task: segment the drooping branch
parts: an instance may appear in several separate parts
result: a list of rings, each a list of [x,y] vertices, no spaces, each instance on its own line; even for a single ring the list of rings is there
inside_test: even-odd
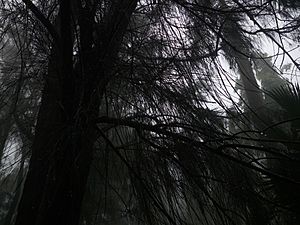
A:
[[[259,148],[260,150],[263,148],[255,146],[238,144],[239,145],[230,144],[232,145],[223,144],[216,148],[209,146],[204,142],[198,141],[194,139],[190,139],[189,137],[163,129],[156,125],[151,125],[138,122],[129,119],[125,119],[113,118],[104,116],[98,118],[95,122],[99,124],[100,123],[112,124],[118,126],[125,126],[133,128],[140,132],[140,131],[144,130],[145,131],[149,131],[168,136],[173,139],[185,142],[199,148],[205,148],[209,150],[213,154],[221,157],[225,159],[238,164],[244,167],[258,172],[271,177],[279,179],[285,182],[300,186],[299,182],[288,177],[286,177],[263,168],[252,164],[254,163],[244,161],[231,155],[224,152],[223,150],[228,148],[236,148],[240,147],[245,148],[257,150],[255,149]]]

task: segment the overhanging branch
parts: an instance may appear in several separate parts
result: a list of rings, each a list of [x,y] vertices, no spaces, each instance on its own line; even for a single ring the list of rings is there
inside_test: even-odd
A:
[[[235,145],[233,144],[229,146],[225,144],[222,145],[217,148],[210,147],[204,142],[198,141],[182,135],[162,129],[160,126],[146,124],[130,120],[125,118],[126,119],[113,118],[104,116],[96,119],[95,123],[105,123],[109,124],[125,126],[133,128],[139,131],[143,130],[153,132],[171,137],[171,138],[185,142],[196,147],[203,147],[208,149],[211,153],[219,156],[232,162],[236,163],[249,169],[251,169],[267,176],[275,178],[280,179],[288,183],[297,184],[295,185],[300,186],[300,182],[299,182],[288,177],[283,176],[279,174],[275,173],[252,164],[250,161],[250,163],[237,158],[229,154],[224,153],[223,150],[229,147],[243,147],[252,149],[256,149],[258,147],[247,145]]]

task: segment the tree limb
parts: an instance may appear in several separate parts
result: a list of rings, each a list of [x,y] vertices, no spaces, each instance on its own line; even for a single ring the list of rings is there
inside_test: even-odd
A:
[[[52,37],[55,44],[58,46],[60,45],[60,39],[59,35],[52,24],[51,23],[42,13],[37,7],[37,6],[33,4],[31,0],[22,0],[25,4],[32,12],[35,16],[42,24],[45,27]]]
[[[150,125],[130,120],[125,118],[126,119],[113,118],[104,116],[99,118],[94,122],[99,123],[104,123],[125,126],[130,127],[135,129],[139,131],[144,130],[154,132],[158,134],[166,135],[176,140],[180,140],[196,147],[204,147],[208,149],[212,153],[233,162],[252,170],[256,171],[267,176],[275,178],[280,179],[288,183],[291,183],[300,186],[300,182],[284,176],[277,173],[274,173],[265,169],[252,164],[251,162],[247,162],[233,156],[222,151],[229,146],[223,145],[216,148],[212,148],[212,147],[207,145],[205,142],[201,142],[179,134],[162,129],[158,126],[154,125]],[[250,146],[245,145],[244,147],[250,148],[254,146]],[[233,145],[229,147],[235,147]]]

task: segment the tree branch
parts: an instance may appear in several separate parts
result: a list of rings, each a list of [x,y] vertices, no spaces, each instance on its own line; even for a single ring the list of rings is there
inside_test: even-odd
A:
[[[60,39],[59,35],[52,24],[51,23],[42,13],[36,6],[36,5],[33,4],[31,0],[22,0],[25,4],[32,12],[35,16],[42,24],[45,27],[52,37],[54,42],[57,46],[57,48],[60,44]]]
[[[300,186],[300,182],[284,176],[277,173],[274,173],[265,169],[252,164],[251,162],[247,162],[237,158],[230,154],[226,154],[223,150],[229,147],[228,145],[224,144],[216,148],[212,148],[212,147],[207,145],[205,142],[201,142],[179,134],[162,129],[158,126],[154,125],[150,125],[130,120],[125,118],[126,119],[113,118],[104,116],[99,118],[94,122],[99,123],[104,123],[125,126],[130,127],[135,129],[139,131],[144,130],[154,132],[158,134],[166,135],[176,140],[180,140],[196,147],[203,147],[208,149],[211,153],[219,156],[235,163],[263,174],[275,178],[280,179],[288,183],[297,184],[295,185]],[[256,147],[246,145],[242,147],[255,149]],[[232,144],[230,147],[235,147]]]

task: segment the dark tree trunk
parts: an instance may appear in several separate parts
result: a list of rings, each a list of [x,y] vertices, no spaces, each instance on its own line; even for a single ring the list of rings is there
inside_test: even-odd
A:
[[[77,18],[81,36],[80,41],[81,46],[80,57],[82,61],[73,68],[73,51],[71,21],[71,10],[70,1],[60,0],[60,41],[59,48],[54,47],[48,66],[48,73],[43,93],[32,151],[29,169],[18,209],[18,214],[16,220],[16,225],[51,225],[55,224],[74,225],[79,223],[82,202],[93,154],[93,146],[97,137],[95,121],[98,115],[101,99],[107,83],[111,80],[111,76],[119,48],[131,15],[138,1],[126,0],[119,0],[120,4],[113,8],[106,21],[108,22],[96,43],[92,45],[94,28],[93,23],[93,16],[81,16]],[[79,7],[78,12],[83,13],[88,7]]]
[[[16,224],[35,225],[36,217],[39,213],[39,209],[45,187],[46,182],[51,159],[55,155],[53,151],[58,144],[59,136],[58,131],[63,129],[62,119],[60,114],[59,95],[60,92],[58,75],[54,53],[50,57],[48,73],[43,93],[41,106],[39,112],[37,124],[35,132],[35,137],[32,148],[32,154],[29,168],[18,210],[18,215],[16,219]]]

